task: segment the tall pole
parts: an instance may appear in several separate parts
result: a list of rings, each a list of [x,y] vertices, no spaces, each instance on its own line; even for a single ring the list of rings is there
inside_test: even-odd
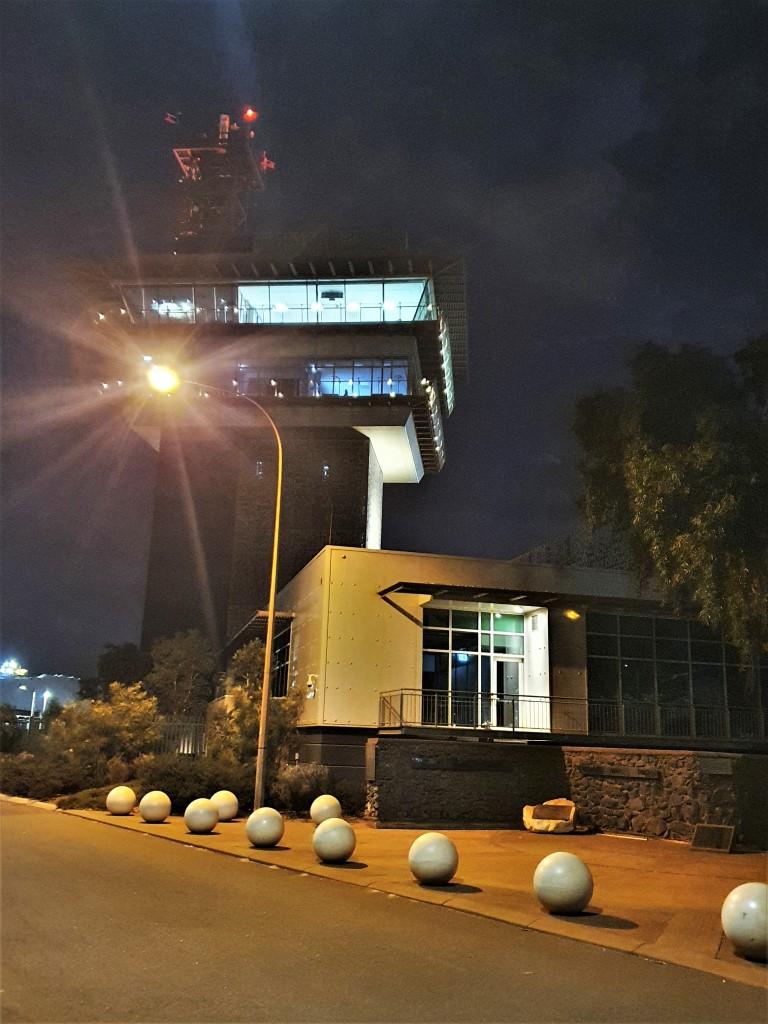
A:
[[[277,462],[272,557],[270,575],[270,583],[262,690],[256,765],[254,797],[254,809],[263,806],[264,797],[266,766],[268,715],[271,683],[271,676],[275,615],[275,603],[277,579],[280,523],[282,494],[283,452],[281,437],[274,421],[267,411],[257,402],[249,396],[241,395],[250,403],[257,407],[269,423],[275,438],[277,454]]]

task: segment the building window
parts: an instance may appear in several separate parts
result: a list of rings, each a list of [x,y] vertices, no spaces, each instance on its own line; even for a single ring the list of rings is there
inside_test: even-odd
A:
[[[746,673],[739,667],[737,652],[699,621],[653,616],[587,613],[587,671],[591,731],[670,736],[728,736],[744,739],[759,734],[759,717],[756,713],[760,690],[758,673],[768,676],[764,669]]]
[[[488,610],[475,606],[458,607],[429,604],[423,610],[422,677],[422,723],[429,725],[449,725],[471,727],[549,729],[548,679],[545,646],[538,654],[544,665],[544,693],[527,694],[525,688],[527,676],[526,614],[508,610]],[[536,631],[542,639],[545,634],[540,615]]]
[[[288,691],[291,643],[291,621],[285,624],[278,621],[273,641],[273,657],[271,673],[271,696],[276,697],[285,697]]]
[[[437,319],[430,281],[425,278],[398,279],[304,280],[279,281],[238,285],[234,311],[240,324],[316,324],[406,322],[417,320]]]

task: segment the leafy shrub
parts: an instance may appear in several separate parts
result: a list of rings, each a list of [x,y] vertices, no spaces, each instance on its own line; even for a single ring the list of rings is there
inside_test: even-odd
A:
[[[359,783],[346,779],[331,784],[331,791],[341,803],[344,816],[359,817],[364,814],[366,799],[366,790],[365,783]]]
[[[106,797],[113,787],[112,783],[104,786],[82,790],[76,793],[58,797],[55,801],[58,808],[65,809],[90,809],[105,810]],[[135,790],[136,782],[128,780],[127,784]]]
[[[168,754],[155,757],[143,757],[136,763],[136,772],[139,789],[138,795],[157,789],[166,793],[171,800],[173,813],[183,813],[189,803],[198,797],[210,797],[216,790],[225,789],[234,792],[240,802],[241,812],[252,808],[255,771],[253,764],[242,765],[230,759],[198,758],[175,754]]]
[[[4,753],[14,753],[20,749],[26,732],[18,723],[15,711],[9,704],[1,704],[0,709],[0,750]]]
[[[106,763],[115,757],[130,762],[140,754],[150,750],[159,737],[160,719],[155,698],[148,696],[140,684],[126,685],[111,683],[107,701],[81,702],[67,706],[52,723],[45,738],[45,746],[50,749],[69,752],[78,758],[85,768],[99,764],[103,774],[107,772]],[[100,785],[108,780],[95,780],[90,785]]]
[[[45,753],[38,755],[25,754],[17,755],[3,755],[0,761],[0,787],[4,793],[43,800],[66,793],[75,792],[82,789],[87,783],[84,779],[82,767],[75,759],[65,754],[53,754]]]
[[[326,766],[313,763],[304,763],[293,765],[286,765],[279,769],[275,780],[271,787],[271,796],[281,807],[295,814],[303,814],[308,812],[312,802],[318,796],[329,790],[330,771]]]
[[[130,778],[133,773],[133,764],[117,756],[109,759],[106,763],[106,769],[108,781],[111,785],[116,785],[123,784]]]

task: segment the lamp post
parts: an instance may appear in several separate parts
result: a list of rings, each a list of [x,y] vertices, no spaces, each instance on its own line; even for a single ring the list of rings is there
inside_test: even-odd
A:
[[[281,437],[273,418],[262,405],[250,396],[239,393],[237,397],[256,407],[270,426],[276,443],[277,459],[274,521],[266,637],[264,657],[264,666],[254,789],[254,809],[262,806],[264,798],[266,767],[268,713],[271,684],[272,654],[275,618],[275,608],[282,495],[283,449]],[[153,364],[146,373],[151,387],[160,393],[171,394],[183,383],[204,388],[206,392],[215,391],[232,397],[231,393],[223,388],[201,384],[195,381],[183,381],[173,368]]]
[[[27,731],[30,731],[35,709],[36,694],[36,690],[31,690],[31,700],[29,718],[27,729]],[[18,688],[19,690],[29,692],[29,687],[25,684],[21,684]]]

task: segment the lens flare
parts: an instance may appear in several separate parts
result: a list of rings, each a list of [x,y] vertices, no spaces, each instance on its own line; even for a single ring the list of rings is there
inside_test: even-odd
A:
[[[147,372],[147,377],[151,388],[156,391],[166,394],[170,394],[178,389],[181,382],[178,373],[171,367],[159,365],[152,365]]]

